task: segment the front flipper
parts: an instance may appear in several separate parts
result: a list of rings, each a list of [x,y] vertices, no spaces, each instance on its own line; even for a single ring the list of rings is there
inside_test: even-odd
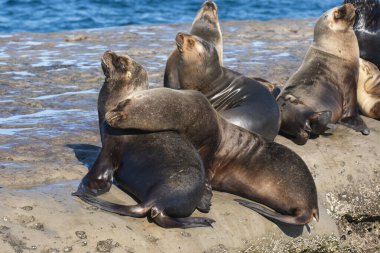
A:
[[[210,211],[211,201],[213,195],[212,193],[212,189],[211,185],[207,179],[205,182],[205,187],[203,195],[200,201],[197,206],[197,208],[200,212],[207,213]]]
[[[369,135],[370,131],[366,124],[363,120],[359,115],[356,115],[352,116],[341,119],[339,123],[358,132],[360,132],[364,135]]]
[[[154,222],[158,224],[160,226],[166,228],[184,228],[205,227],[212,227],[212,223],[216,222],[215,221],[215,220],[209,218],[203,217],[198,217],[176,218],[170,217],[161,212],[156,214],[153,218]]]
[[[317,134],[321,134],[323,133],[330,128],[331,128],[330,121],[331,123],[332,112],[330,111],[320,111],[322,112],[317,112],[310,116],[309,119],[309,126],[311,130],[312,133]]]

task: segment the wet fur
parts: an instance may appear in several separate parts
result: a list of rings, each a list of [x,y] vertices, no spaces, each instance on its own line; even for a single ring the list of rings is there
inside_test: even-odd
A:
[[[281,132],[292,138],[294,142],[301,145],[306,143],[310,135],[318,135],[323,133],[336,123],[340,123],[364,134],[369,134],[369,130],[358,114],[357,106],[356,89],[358,77],[359,57],[359,48],[352,26],[354,19],[354,8],[349,4],[330,10],[321,16],[314,28],[314,41],[307,53],[302,64],[295,74],[290,78],[277,99],[278,104],[281,110]]]
[[[218,62],[218,56],[217,51],[213,45],[202,39],[194,35],[179,33],[176,38],[180,59],[178,66],[179,81],[181,89],[200,91],[205,95],[216,110],[226,119],[230,122],[238,126],[259,134],[268,140],[272,142],[277,135],[280,127],[280,112],[277,104],[275,98],[268,89],[258,82],[239,73],[223,67]]]
[[[375,64],[380,69],[380,52],[379,48],[380,34],[380,5],[378,0],[345,0],[345,3],[352,3],[356,8],[356,12],[357,14],[354,26],[354,30],[356,34],[358,40],[360,51],[360,57]]]
[[[210,42],[216,47],[218,51],[220,64],[223,65],[223,41],[222,34],[219,23],[217,5],[213,2],[206,1],[202,6],[194,19],[190,33],[200,37]],[[168,59],[166,65],[164,77],[164,87],[176,89],[180,89],[178,77],[178,70],[177,68],[179,60],[179,54],[177,50],[173,50]]]
[[[279,144],[265,141],[262,137],[228,122],[216,112],[210,103],[199,91],[179,91],[161,88],[151,90],[134,93],[107,114],[105,119],[113,127],[123,129],[138,129],[150,132],[165,131],[169,130],[174,131],[188,138],[197,149],[201,156],[213,189],[230,193],[255,201],[267,207],[256,209],[254,204],[246,206],[264,215],[285,223],[296,224],[308,224],[314,216],[318,220],[318,212],[317,193],[314,181],[306,165],[299,156],[289,149]],[[167,110],[169,106],[176,109]]]
[[[213,220],[206,218],[193,218],[189,217],[197,207],[204,212],[208,212],[211,204],[211,190],[208,186],[202,161],[191,143],[174,132],[169,131],[150,134],[135,130],[127,131],[112,128],[104,122],[106,112],[117,105],[120,100],[137,91],[147,89],[147,75],[143,67],[127,56],[119,56],[109,51],[104,54],[102,62],[103,69],[106,79],[100,92],[98,102],[98,109],[103,145],[95,163],[82,181],[75,195],[88,203],[110,212],[136,217],[150,216],[157,224],[163,227],[180,227],[184,228],[210,226]],[[114,178],[119,186],[137,199],[139,204],[132,206],[121,205],[101,200],[94,197],[110,190],[112,183]]]

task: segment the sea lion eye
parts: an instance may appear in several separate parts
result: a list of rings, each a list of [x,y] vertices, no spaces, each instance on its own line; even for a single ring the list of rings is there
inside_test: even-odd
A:
[[[188,42],[190,46],[194,46],[195,45],[195,41],[191,39],[189,39]]]

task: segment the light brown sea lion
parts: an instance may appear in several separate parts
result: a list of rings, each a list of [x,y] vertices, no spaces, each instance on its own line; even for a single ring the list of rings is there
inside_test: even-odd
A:
[[[192,24],[192,27],[190,33],[197,36],[201,37],[215,46],[218,52],[219,58],[219,63],[223,66],[223,40],[218,17],[218,7],[214,2],[210,1],[206,1],[202,6],[198,12]],[[179,60],[179,55],[177,50],[174,50],[170,55],[167,61],[166,66],[164,77],[164,87],[167,87],[175,89],[179,89],[178,72],[177,68]]]
[[[230,122],[251,131],[259,134],[268,140],[272,142],[277,135],[280,127],[280,112],[276,101],[273,95],[262,85],[256,81],[245,76],[239,73],[223,67],[219,63],[217,50],[213,45],[202,39],[193,35],[178,33],[176,37],[177,47],[180,59],[178,65],[178,75],[181,89],[187,89],[200,91],[206,96],[217,111],[226,119]]]
[[[159,225],[166,228],[177,227],[185,228],[196,227],[210,227],[214,220],[202,217],[189,217],[197,207],[202,212],[208,212],[211,204],[211,187],[208,186],[202,161],[195,149],[189,141],[173,131],[164,131],[157,133],[145,133],[135,130],[126,131],[110,127],[104,121],[105,113],[112,107],[116,106],[121,99],[138,90],[143,90],[147,88],[147,74],[144,68],[128,56],[120,56],[108,50],[102,57],[102,66],[106,78],[99,95],[98,111],[103,141],[102,149],[94,165],[83,179],[77,191],[74,195],[86,202],[107,211],[135,217],[143,217],[148,216]],[[128,206],[108,202],[95,197],[109,190],[112,184],[113,177],[119,186],[137,199],[139,204]]]
[[[366,60],[360,59],[359,72],[359,76],[357,92],[357,96],[359,107],[362,113],[366,116],[377,119],[380,119],[380,72],[376,65]]]
[[[302,145],[307,142],[311,134],[319,135],[325,132],[332,124],[339,123],[368,135],[369,129],[358,114],[356,92],[359,62],[359,48],[355,34],[352,28],[355,18],[355,9],[352,4],[347,4],[331,9],[322,15],[317,22],[314,29],[314,40],[307,53],[302,64],[295,74],[290,78],[277,99],[281,112],[282,119],[281,132],[291,137],[295,143]]]
[[[121,129],[137,129],[150,132],[175,131],[189,139],[201,155],[213,189],[228,192],[258,202],[259,204],[245,200],[238,200],[239,203],[266,216],[285,223],[302,225],[310,222],[313,217],[318,218],[318,212],[317,193],[314,181],[306,165],[298,155],[284,146],[273,142],[267,142],[260,136],[228,122],[216,112],[205,96],[197,91],[181,91],[163,88],[151,89],[153,90],[140,91],[132,94],[122,101],[112,110],[106,114],[106,119],[110,126]]]

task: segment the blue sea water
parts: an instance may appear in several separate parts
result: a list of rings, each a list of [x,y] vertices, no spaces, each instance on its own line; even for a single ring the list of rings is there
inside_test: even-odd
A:
[[[125,0],[0,0],[0,33],[29,32],[42,32],[42,33],[76,29],[96,28],[127,25],[132,24],[146,24],[191,22],[203,1],[197,0],[180,1],[176,0],[141,0],[137,1]],[[215,2],[219,5],[219,15],[221,20],[267,20],[277,18],[296,18],[317,17],[333,6],[339,5],[344,1],[334,0],[264,0],[254,0],[250,1],[238,0],[220,0]]]

